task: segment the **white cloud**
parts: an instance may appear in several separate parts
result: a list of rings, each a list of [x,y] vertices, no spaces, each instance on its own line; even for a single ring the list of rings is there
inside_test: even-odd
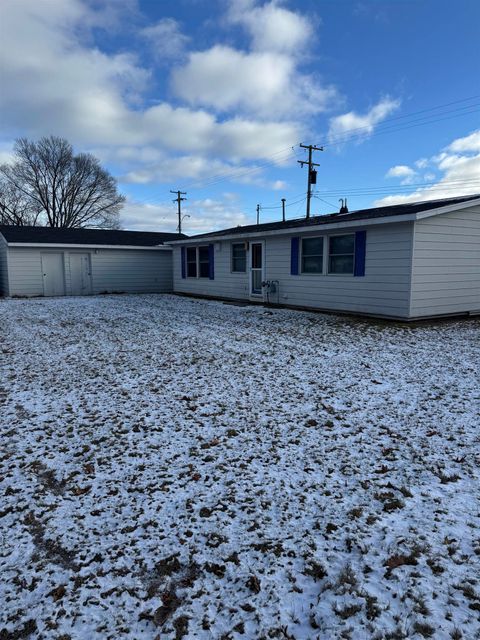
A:
[[[252,38],[252,48],[257,51],[281,52],[288,52],[296,55],[307,46],[309,41],[313,34],[313,24],[307,18],[293,11],[280,6],[278,2],[273,1],[259,6],[252,0],[232,0],[228,17],[231,23],[242,25]]]
[[[216,45],[205,51],[190,53],[187,64],[175,70],[172,75],[172,86],[176,95],[194,106],[208,106],[220,112],[226,112],[237,109],[265,117],[297,116],[324,111],[335,98],[337,94],[333,87],[321,87],[313,78],[301,74],[298,69],[295,58],[284,53],[265,51],[245,52],[223,45]]]
[[[241,209],[237,198],[225,197],[224,200],[205,199],[189,200],[183,205],[182,213],[191,217],[183,219],[182,231],[188,235],[196,234],[213,230],[247,224],[253,221],[253,212],[250,220]],[[128,199],[121,215],[121,224],[124,229],[155,231],[176,231],[178,220],[176,209],[173,203],[146,203],[137,201],[133,199]]]
[[[387,173],[385,177],[392,177],[396,178],[399,177],[409,177],[415,175],[416,172],[410,167],[406,165],[397,165],[390,168]]]
[[[438,154],[432,157],[427,164],[433,165],[437,170],[443,173],[436,183],[427,187],[416,189],[413,193],[390,195],[375,202],[379,206],[453,197],[480,193],[480,148],[478,144],[480,137],[480,129],[466,136],[455,140]],[[432,180],[436,177],[434,173],[428,173],[424,175],[424,180]]]
[[[183,53],[190,39],[182,33],[178,22],[172,18],[163,18],[156,23],[141,30],[140,35],[144,37],[149,43],[156,59],[160,61],[162,60],[166,61],[180,57]]]
[[[142,95],[150,79],[149,71],[141,66],[136,58],[128,53],[107,54],[92,46],[92,39],[87,27],[103,27],[114,23],[116,2],[106,2],[98,13],[89,5],[76,0],[53,0],[43,3],[32,0],[17,0],[2,6],[2,45],[0,53],[0,64],[2,68],[2,90],[0,94],[1,121],[5,139],[9,142],[20,134],[32,137],[54,134],[66,137],[81,149],[95,149],[100,157],[118,165],[121,172],[140,182],[152,179],[163,180],[160,171],[151,168],[159,158],[164,180],[181,175],[193,177],[210,174],[241,161],[262,159],[279,150],[294,144],[301,138],[302,129],[297,120],[280,122],[268,117],[260,119],[240,117],[222,120],[206,110],[172,105],[164,101],[149,107],[143,105]],[[145,34],[152,38],[164,29],[174,32],[177,28],[174,23],[162,21]]]
[[[387,96],[382,99],[368,111],[364,114],[359,114],[353,111],[331,118],[328,137],[331,144],[341,144],[352,136],[357,141],[361,141],[369,137],[374,131],[375,127],[400,107],[400,100],[391,98]]]
[[[466,136],[458,139],[453,142],[449,145],[448,150],[452,152],[480,152],[480,130],[477,130]]]
[[[429,164],[429,160],[426,158],[420,158],[414,163],[417,168],[418,169],[422,169],[426,168]]]

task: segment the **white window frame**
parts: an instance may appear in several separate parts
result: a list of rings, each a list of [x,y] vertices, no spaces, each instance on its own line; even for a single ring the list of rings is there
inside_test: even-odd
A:
[[[300,242],[299,261],[300,261],[299,268],[299,274],[307,276],[324,276],[326,273],[326,268],[325,257],[326,253],[325,248],[325,243],[328,238],[326,235],[321,235],[317,236],[308,236],[300,238]],[[323,241],[322,264],[322,272],[305,272],[303,269],[303,240],[316,239],[321,237]]]
[[[327,257],[326,255],[327,263],[327,274],[336,277],[353,277],[355,270],[355,255],[356,237],[355,233],[339,233],[337,234],[331,234],[328,236]],[[352,271],[347,273],[338,273],[330,271],[330,239],[334,237],[342,237],[345,236],[353,236],[353,252],[346,254],[333,254],[333,257],[340,256],[348,256],[352,255],[353,258]]]
[[[248,267],[248,251],[247,247],[246,242],[232,242],[230,245],[230,267],[231,273],[238,274],[246,274]],[[233,245],[239,245],[243,246],[245,253],[245,269],[242,271],[234,270],[233,265]]]

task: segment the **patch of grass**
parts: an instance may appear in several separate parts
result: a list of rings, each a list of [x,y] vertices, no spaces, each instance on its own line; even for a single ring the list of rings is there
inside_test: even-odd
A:
[[[311,577],[315,580],[320,580],[324,578],[328,575],[326,570],[322,564],[312,559],[310,559],[306,564],[305,568],[303,572],[306,575]]]
[[[416,621],[413,625],[413,630],[421,635],[425,638],[429,638],[433,636],[436,630],[429,624],[424,622]]]
[[[352,604],[350,605],[346,605],[342,608],[334,607],[335,614],[343,620],[345,620],[359,613],[362,609],[362,605],[358,604]]]

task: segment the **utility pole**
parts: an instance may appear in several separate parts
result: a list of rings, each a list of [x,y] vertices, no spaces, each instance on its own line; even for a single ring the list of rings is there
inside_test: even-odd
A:
[[[259,224],[260,207],[260,204],[257,204],[256,211],[257,217],[256,221],[257,227]]]
[[[285,205],[286,199],[284,198],[281,199],[282,203],[282,221],[285,222]]]
[[[186,195],[186,192],[181,192],[180,190],[176,191],[174,191],[170,190],[171,193],[177,194],[177,198],[174,199],[173,202],[177,202],[178,208],[178,225],[177,229],[179,234],[182,232],[181,229],[182,220],[181,207],[181,202],[185,200],[187,200],[188,199],[180,196],[185,195]]]
[[[322,147],[318,147],[314,145],[308,145],[300,144],[299,146],[303,148],[308,149],[308,161],[297,161],[301,166],[308,165],[308,176],[307,197],[306,214],[306,218],[309,219],[310,217],[310,213],[311,189],[311,185],[316,183],[316,172],[312,167],[321,166],[317,163],[314,163],[312,160],[313,151],[322,151],[325,149]]]

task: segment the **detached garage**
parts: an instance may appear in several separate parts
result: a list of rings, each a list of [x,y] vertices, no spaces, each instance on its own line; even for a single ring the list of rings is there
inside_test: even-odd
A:
[[[163,243],[186,237],[180,234],[110,230],[4,226],[0,225],[0,296],[45,296],[88,295],[104,293],[156,293],[172,291],[172,249]]]

